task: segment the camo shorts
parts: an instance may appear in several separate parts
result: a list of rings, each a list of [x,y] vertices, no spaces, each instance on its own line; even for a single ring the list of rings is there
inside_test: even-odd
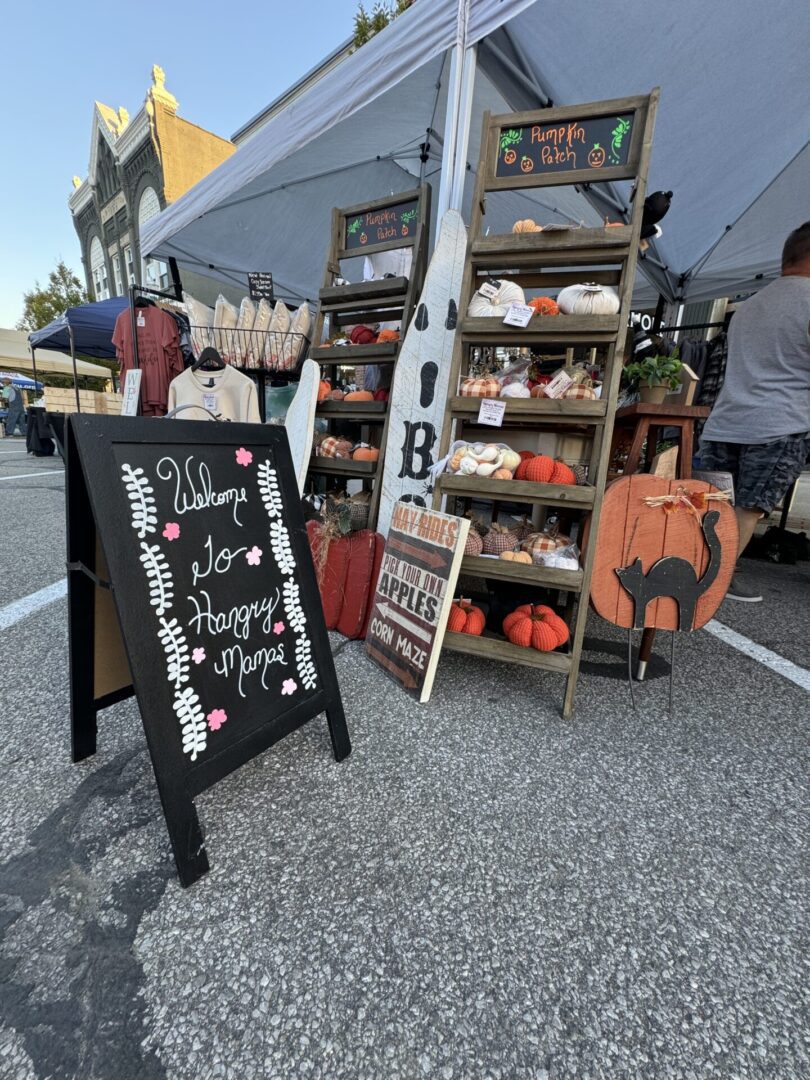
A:
[[[735,504],[741,508],[758,509],[767,514],[777,506],[803,469],[810,451],[810,433],[805,432],[779,438],[763,444],[751,445],[722,442],[702,441],[700,449],[700,470],[731,472],[734,480]]]

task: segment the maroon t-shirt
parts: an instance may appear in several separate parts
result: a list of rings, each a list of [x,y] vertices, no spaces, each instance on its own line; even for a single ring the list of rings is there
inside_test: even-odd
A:
[[[143,372],[140,393],[142,414],[146,416],[164,416],[167,411],[168,389],[172,379],[184,370],[177,325],[169,314],[158,307],[146,306],[136,308],[137,337],[139,365]],[[126,372],[134,367],[132,340],[131,312],[128,307],[117,318],[112,339],[120,365],[122,379]]]

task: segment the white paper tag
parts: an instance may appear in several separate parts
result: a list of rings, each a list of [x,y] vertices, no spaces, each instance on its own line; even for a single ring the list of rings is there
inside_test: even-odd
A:
[[[543,390],[546,397],[553,398],[559,398],[563,396],[570,387],[574,384],[574,380],[563,370],[559,370],[549,383],[543,386]]]
[[[145,327],[146,323],[145,318],[142,312],[138,312],[137,317],[137,327]]]
[[[503,320],[504,324],[519,327],[526,327],[534,313],[532,308],[525,304],[513,303],[509,307],[506,315]]]
[[[142,375],[142,369],[129,369],[126,374],[124,383],[123,396],[121,415],[126,416],[136,416],[138,408],[139,394]]]
[[[482,398],[479,408],[478,421],[479,424],[489,426],[501,427],[503,422],[506,406],[506,401],[498,399]]]
[[[217,394],[203,394],[203,407],[213,412],[217,410]]]
[[[488,281],[486,281],[478,288],[478,293],[483,297],[490,300],[497,294],[500,284]]]

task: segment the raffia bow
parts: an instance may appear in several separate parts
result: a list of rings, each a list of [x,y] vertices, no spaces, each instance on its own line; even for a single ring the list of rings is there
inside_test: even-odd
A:
[[[649,507],[663,507],[665,513],[672,514],[683,510],[696,516],[707,508],[709,502],[731,502],[732,495],[728,492],[687,491],[682,485],[674,493],[658,496],[644,496],[641,500]]]

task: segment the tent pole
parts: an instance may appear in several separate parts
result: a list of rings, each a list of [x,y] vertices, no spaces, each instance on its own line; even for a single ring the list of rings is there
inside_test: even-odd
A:
[[[74,388],[77,410],[78,414],[81,412],[79,388],[78,387],[78,380],[74,336],[72,325],[68,324],[71,357],[73,369],[74,384]]]
[[[34,346],[31,346],[32,366],[33,376],[35,384],[39,381],[37,378],[37,373],[35,351],[36,351]],[[35,386],[34,392],[37,393],[36,384]]]
[[[463,50],[460,44],[456,44],[451,51],[450,76],[447,99],[447,109],[443,140],[444,144],[437,204],[437,222],[441,222],[443,215],[450,205],[453,170],[455,159],[458,109],[463,63]]]
[[[472,112],[474,87],[477,61],[477,48],[474,44],[471,48],[465,50],[462,70],[457,132],[449,207],[458,211],[462,211],[467,165],[467,159]]]

